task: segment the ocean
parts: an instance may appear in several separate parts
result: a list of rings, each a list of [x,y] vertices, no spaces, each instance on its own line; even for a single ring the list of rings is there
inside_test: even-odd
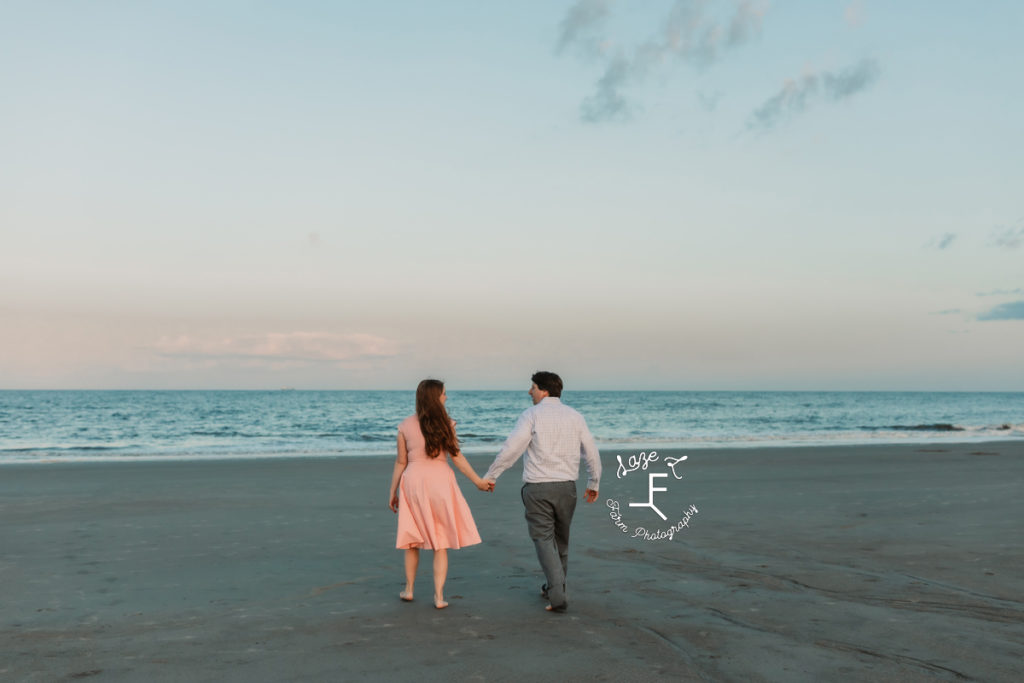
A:
[[[161,459],[187,459],[365,455],[394,456],[397,424],[414,410],[414,391],[280,391],[0,391],[0,463]],[[1024,438],[1024,393],[838,392],[757,392],[565,391],[562,401],[582,411],[601,448],[633,452],[659,448],[785,446],[918,442],[962,442]],[[526,391],[450,391],[447,407],[456,422],[465,453],[496,453],[520,412],[531,404]]]

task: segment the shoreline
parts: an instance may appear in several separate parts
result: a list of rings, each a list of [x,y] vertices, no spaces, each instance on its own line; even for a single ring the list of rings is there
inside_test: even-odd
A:
[[[660,453],[747,453],[755,451],[856,449],[901,448],[914,448],[934,446],[955,447],[990,444],[1024,445],[1024,437],[1001,438],[979,437],[961,440],[931,439],[924,437],[920,440],[843,442],[839,441],[788,442],[752,442],[748,445],[725,443],[718,445],[702,444],[698,446],[685,445],[633,444],[615,445],[597,444],[603,457],[623,453],[655,450]],[[325,453],[321,454],[268,452],[258,453],[183,455],[133,455],[106,457],[51,457],[35,459],[0,459],[0,467],[71,464],[120,464],[170,462],[200,463],[205,462],[224,462],[326,460],[370,459],[377,460],[394,458],[393,450],[384,452]],[[495,455],[500,449],[501,443],[490,450],[473,448],[463,451],[468,458],[483,458]]]
[[[615,450],[602,450],[603,474],[599,502],[578,505],[570,550],[570,612],[548,615],[538,594],[542,578],[522,518],[520,464],[502,476],[494,494],[479,493],[458,475],[484,543],[452,552],[446,594],[452,607],[439,612],[430,605],[430,560],[422,560],[414,604],[401,603],[402,553],[394,549],[395,520],[385,501],[391,470],[390,458],[363,456],[172,461],[137,468],[122,462],[7,465],[0,480],[0,576],[4,584],[0,629],[0,677],[36,682],[95,675],[96,680],[235,680],[345,679],[512,681],[527,678],[578,680],[731,681],[1016,680],[1024,650],[1024,538],[1019,484],[1024,478],[1024,442],[1005,441],[954,445],[948,443],[755,449],[664,449],[657,460],[619,477]],[[650,501],[648,474],[668,474],[654,500],[667,518],[628,503]],[[467,456],[479,473],[491,457]],[[686,454],[673,477],[666,464]]]

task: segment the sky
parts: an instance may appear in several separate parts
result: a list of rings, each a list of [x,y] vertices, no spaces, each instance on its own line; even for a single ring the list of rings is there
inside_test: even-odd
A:
[[[1024,390],[1024,87],[1023,4],[1016,2],[639,0],[378,2],[70,2],[4,0],[0,13],[0,389],[412,389],[422,377],[439,377],[453,389],[526,389],[535,369],[559,371],[569,390]]]

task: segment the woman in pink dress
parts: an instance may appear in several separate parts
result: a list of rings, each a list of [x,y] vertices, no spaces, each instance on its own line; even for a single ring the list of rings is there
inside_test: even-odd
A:
[[[405,549],[406,588],[399,594],[402,601],[412,601],[415,578],[419,562],[419,549],[424,548],[433,549],[434,597],[435,608],[441,609],[449,605],[444,600],[443,592],[448,566],[447,549],[474,545],[481,541],[469,508],[457,484],[447,458],[482,491],[492,490],[492,486],[477,475],[460,451],[455,431],[455,423],[447,414],[445,406],[447,396],[442,381],[427,379],[418,384],[416,395],[416,414],[408,417],[398,426],[397,453],[389,495],[389,506],[398,516],[396,548]]]

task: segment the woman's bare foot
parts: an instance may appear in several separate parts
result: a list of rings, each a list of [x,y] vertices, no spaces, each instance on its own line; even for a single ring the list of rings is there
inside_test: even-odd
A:
[[[447,607],[449,603],[444,601],[443,597],[441,598],[435,596],[434,600],[436,609],[443,609]]]
[[[400,600],[407,602],[413,602],[413,591],[401,591],[400,594]]]

